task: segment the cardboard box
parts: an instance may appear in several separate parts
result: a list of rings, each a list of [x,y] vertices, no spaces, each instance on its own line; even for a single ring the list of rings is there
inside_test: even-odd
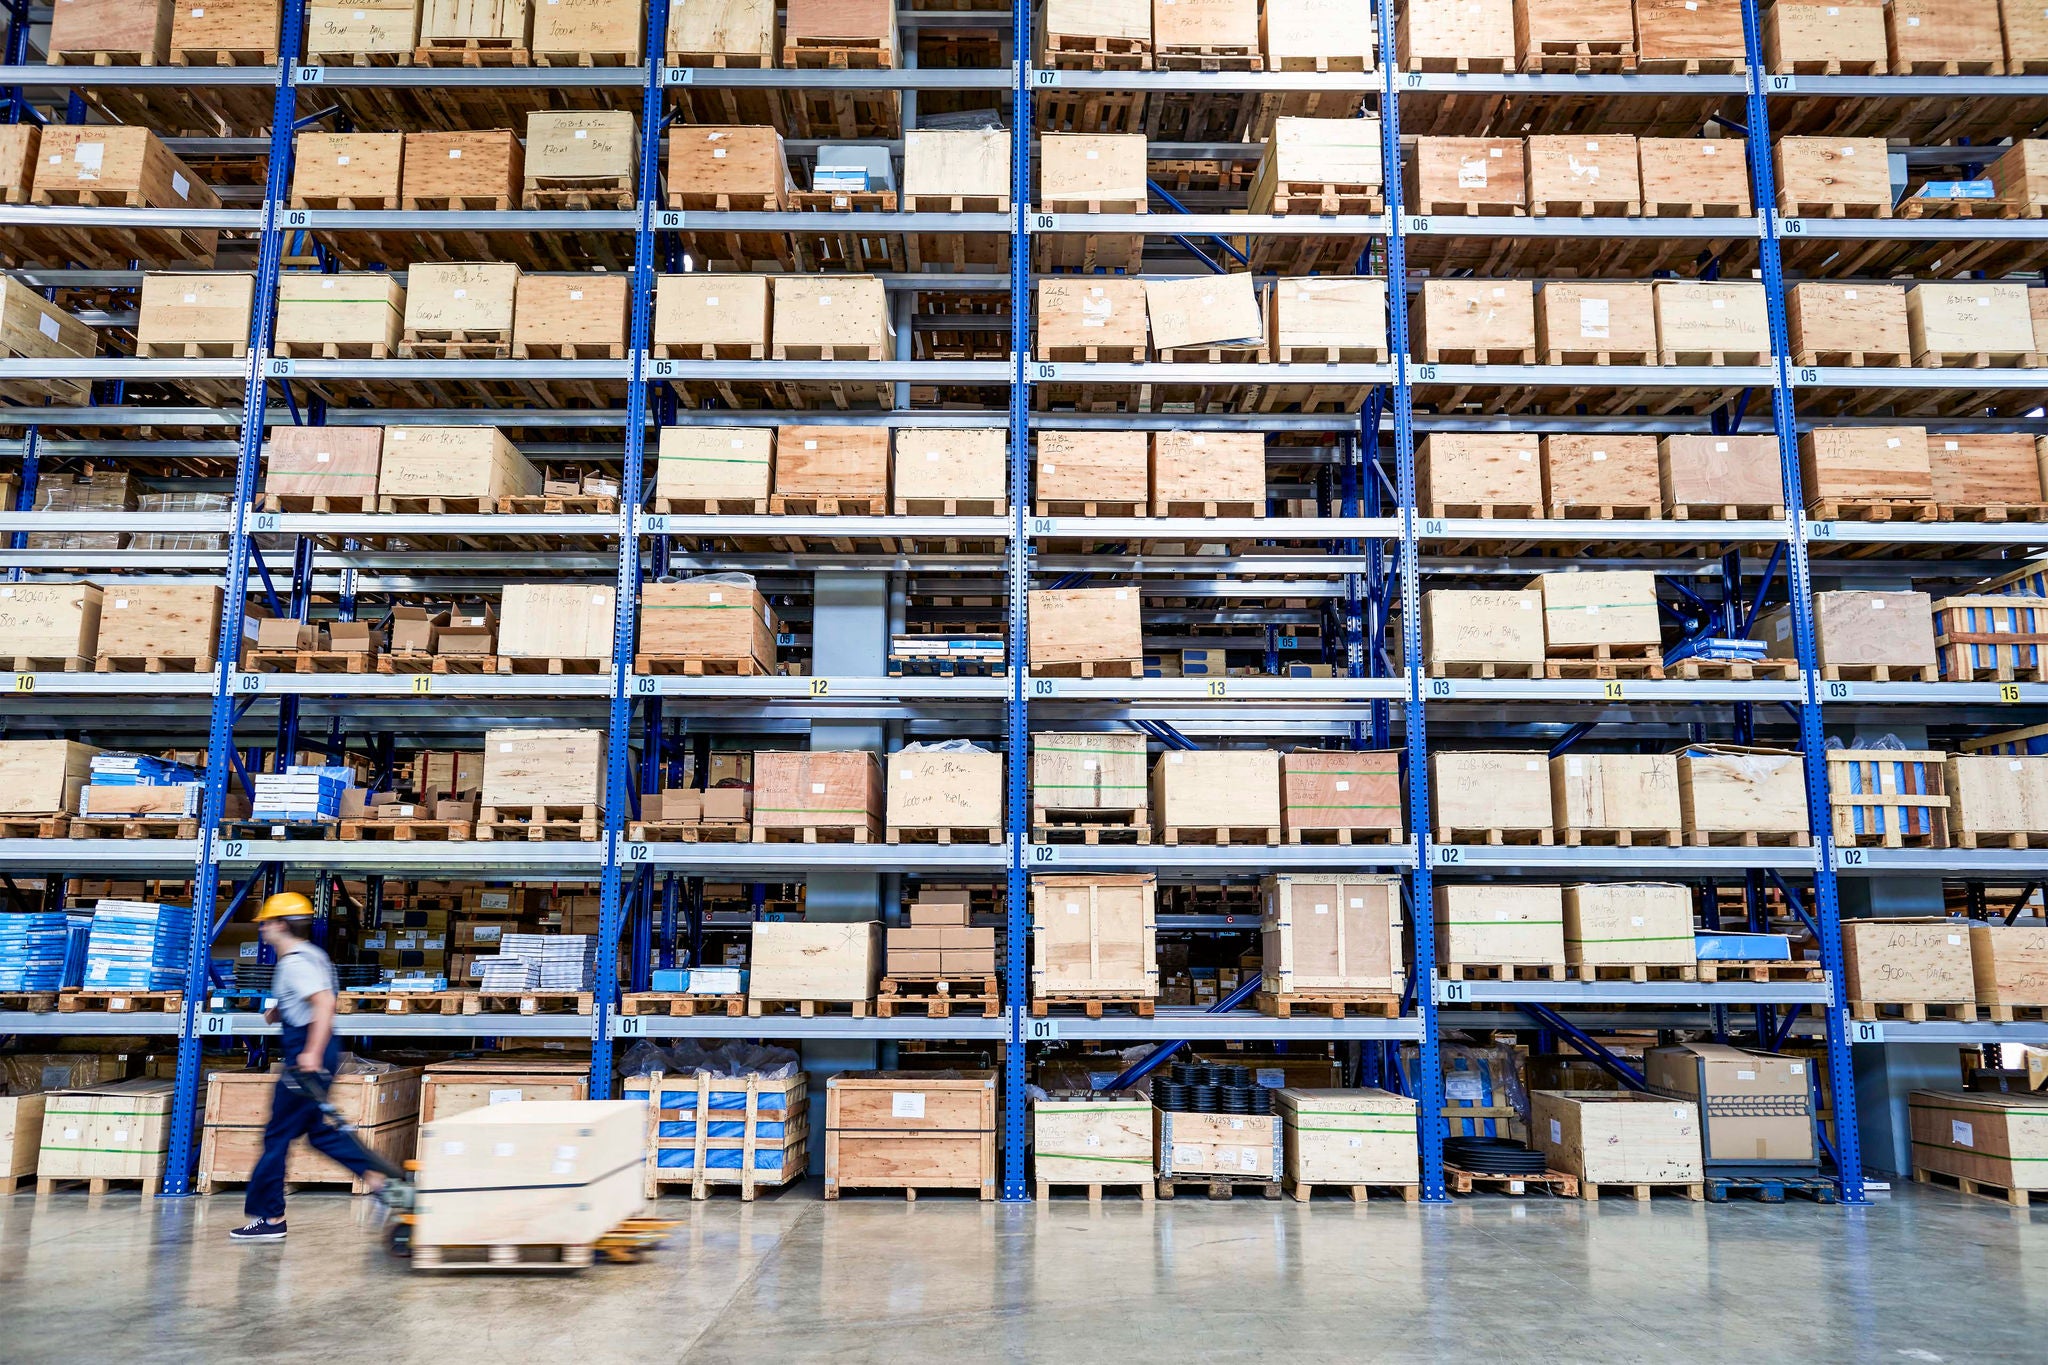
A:
[[[1640,657],[1644,647],[1660,645],[1661,633],[1654,573],[1642,571],[1606,571],[1586,573],[1549,573],[1538,576],[1527,586],[1541,593],[1546,649],[1551,653],[1587,649],[1603,645],[1626,650],[1630,657]]]
[[[897,842],[902,829],[990,830],[990,842],[996,842],[1004,825],[1003,755],[992,751],[959,751],[928,747],[921,751],[901,750],[888,755],[886,782],[886,821],[890,842]]]
[[[447,613],[429,608],[399,606],[392,608],[391,621],[390,651],[394,653],[428,653],[437,651],[439,631],[447,625]]]
[[[764,837],[763,831],[782,828],[851,827],[874,839],[882,836],[883,773],[876,755],[865,751],[812,751],[757,751],[754,760],[754,820],[757,840]]]
[[[1547,281],[1535,295],[1535,313],[1540,357],[1543,364],[1596,364],[1653,363],[1658,346],[1653,286],[1647,283],[1583,283],[1575,281]]]
[[[1130,515],[1145,515],[1149,497],[1149,441],[1143,431],[1043,431],[1036,436],[1037,456],[1033,486],[1039,514],[1045,515],[1055,503],[1079,503],[1090,506],[1128,507]]]
[[[1696,963],[1692,893],[1683,885],[1656,883],[1584,883],[1563,887],[1563,926],[1566,963],[1591,966],[1690,966]]]
[[[895,359],[895,344],[882,283],[872,276],[775,276],[772,284],[773,359]]]
[[[167,583],[153,584],[120,584],[103,597],[97,651],[103,657],[213,660],[220,643],[222,603],[222,588],[212,585]]]
[[[748,994],[750,1001],[872,1001],[883,958],[883,926],[877,922],[760,922],[752,927]]]
[[[1815,1160],[1810,1062],[1803,1058],[1706,1043],[1652,1048],[1644,1054],[1644,1076],[1658,1094],[1694,1101],[1702,1107],[1703,1158],[1710,1164],[1804,1162]]]
[[[1532,364],[1537,346],[1534,309],[1535,289],[1532,281],[1513,279],[1425,280],[1416,311],[1417,359],[1428,362]]]
[[[1156,879],[1149,875],[1039,876],[1032,879],[1031,995],[1034,999],[1107,992],[1151,997],[1157,994],[1159,977],[1156,938]]]
[[[1032,667],[1108,662],[1135,662],[1142,654],[1138,588],[1114,588],[1030,591],[1028,600],[1030,663]]]
[[[1718,837],[1756,833],[1781,834],[1805,832],[1809,826],[1802,757],[1798,753],[1718,745],[1697,745],[1678,752],[1679,788],[1683,831],[1686,844],[1704,844]]]
[[[1209,749],[1188,751],[1171,750],[1159,756],[1152,767],[1151,796],[1154,825],[1173,844],[1178,830],[1266,830],[1265,842],[1278,843],[1281,823],[1279,788],[1279,755],[1276,751]]]
[[[0,815],[39,815],[75,812],[80,791],[89,778],[91,758],[104,751],[99,748],[65,740],[0,740]]]
[[[501,496],[539,494],[541,481],[539,470],[495,427],[415,427],[393,426],[384,428],[377,491],[381,499],[453,499],[495,502]]]
[[[1437,882],[1435,889],[1436,944],[1439,964],[1562,966],[1566,962],[1562,926],[1562,889],[1555,885]]]
[[[1386,830],[1389,843],[1403,842],[1405,802],[1398,755],[1395,751],[1297,750],[1281,754],[1282,819],[1288,843],[1300,843],[1305,832]]]
[[[1423,643],[1425,659],[1432,672],[1441,673],[1461,664],[1540,665],[1546,657],[1541,593],[1476,590],[1433,589],[1423,594]]]
[[[1553,824],[1549,756],[1541,751],[1441,751],[1431,755],[1431,786],[1438,827],[1441,832],[1490,829],[1549,830]],[[1438,842],[1453,842],[1440,832]]]
[[[1938,918],[1890,918],[1846,919],[1842,922],[1846,998],[1854,1003],[1968,1003],[1976,1001],[1972,947],[1967,923]]]
[[[1670,755],[1568,753],[1549,759],[1553,820],[1558,830],[1631,830],[1677,834],[1682,823],[1676,758]]]
[[[481,796],[483,806],[513,808],[543,805],[590,805],[602,808],[605,802],[605,733],[600,730],[549,730],[499,729],[486,731]]]
[[[504,587],[497,653],[502,657],[549,659],[610,659],[612,655],[616,589],[609,585],[537,584],[509,584]]]
[[[1818,427],[1800,434],[1801,485],[1811,507],[1830,502],[1897,499],[1926,501],[1932,499],[1932,472],[1924,427]]]
[[[1650,1096],[1604,1091],[1538,1091],[1531,1093],[1531,1145],[1542,1151],[1549,1166],[1595,1184],[1679,1183],[1701,1181],[1704,1171],[1698,1108],[1694,1105]]]
[[[33,671],[39,666],[35,661],[89,660],[96,655],[105,594],[98,585],[82,582],[24,583],[0,586],[0,657],[13,657],[16,671]]]
[[[1932,670],[1936,664],[1931,598],[1923,593],[1842,591],[1813,593],[1817,659],[1823,668],[1896,668],[1906,670]],[[1756,632],[1764,638],[1770,658],[1795,658],[1794,636],[1788,611],[1781,609],[1760,622]]]
[[[1415,450],[1418,508],[1431,517],[1474,514],[1478,508],[1492,508],[1506,515],[1522,514],[1534,517],[1544,502],[1538,436],[1533,433],[1436,433],[1425,436]]]
[[[1588,514],[1599,515],[1606,509],[1647,509],[1653,516],[1661,506],[1657,437],[1646,435],[1606,434],[1598,435],[1554,434],[1542,438],[1542,460],[1545,512],[1553,518]]]
[[[1912,1163],[1915,1167],[2015,1191],[2048,1190],[2048,1114],[2039,1095],[1952,1091],[1913,1091],[1908,1099]]]
[[[136,334],[138,354],[180,356],[206,353],[189,348],[213,348],[213,354],[239,354],[231,348],[246,347],[249,338],[255,276],[235,273],[187,274],[148,272],[143,277]]]
[[[1176,350],[1262,345],[1264,332],[1263,320],[1249,273],[1145,280],[1148,325],[1155,354],[1163,360]]]
[[[1782,519],[1784,498],[1782,469],[1775,436],[1667,436],[1659,438],[1658,450],[1660,487],[1667,513],[1696,508],[1715,515],[1726,509],[1770,515],[1774,519]]]
[[[1269,994],[1311,997],[1333,993],[1400,994],[1405,988],[1407,972],[1400,878],[1354,874],[1274,874],[1261,879],[1261,988]]]
[[[647,656],[747,660],[765,672],[772,672],[776,662],[775,623],[765,600],[757,589],[734,584],[689,582],[671,583],[647,582],[641,588],[639,653]]]

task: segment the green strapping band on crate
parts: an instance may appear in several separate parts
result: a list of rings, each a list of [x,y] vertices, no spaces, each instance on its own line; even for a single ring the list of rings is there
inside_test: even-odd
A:
[[[1034,790],[1147,790],[1148,783],[1083,783],[1067,784],[1033,783]]]
[[[1041,1151],[1037,1153],[1037,1160],[1055,1159],[1098,1162],[1117,1164],[1141,1164],[1149,1168],[1154,1160],[1150,1157],[1119,1157],[1045,1152]]]
[[[1910,1108],[1940,1112],[1968,1113],[1987,1119],[2003,1116],[2010,1117],[2048,1117],[2048,1109],[1972,1108],[1968,1107],[1925,1104],[1911,1104]]]
[[[793,808],[765,807],[755,806],[757,813],[836,814],[850,814],[865,815],[870,813],[864,808],[815,808],[807,807]]]
[[[1047,745],[1040,743],[1033,746],[1034,753],[1059,753],[1102,754],[1130,758],[1138,758],[1142,756],[1132,749],[1104,749],[1088,747],[1071,747]]]
[[[1563,924],[1561,920],[1536,920],[1502,921],[1495,920],[1473,921],[1443,920],[1438,922],[1451,927],[1488,927],[1492,928],[1537,927]]]
[[[1334,1125],[1319,1125],[1295,1124],[1295,1130],[1302,1132],[1337,1132],[1382,1135],[1413,1136],[1416,1131],[1412,1125],[1406,1128],[1385,1129],[1381,1128],[1356,1128]]]
[[[1290,809],[1303,810],[1393,810],[1404,809],[1400,803],[1301,803],[1289,802]]]
[[[313,468],[298,469],[294,468],[278,469],[274,462],[268,474],[273,477],[281,474],[288,475],[309,475],[324,478],[367,478],[374,479],[379,476],[373,472],[352,472]],[[280,496],[294,496],[288,494]]]
[[[733,464],[759,466],[768,466],[771,462],[766,459],[760,460],[742,459],[726,457],[698,457],[679,455],[658,455],[657,462],[680,462]]]
[[[1915,1147],[1925,1147],[1940,1151],[1961,1152],[1991,1160],[2017,1163],[2024,1162],[2048,1162],[2048,1156],[2020,1156],[1986,1152],[1979,1149],[1952,1144],[1932,1142],[1920,1139],[1913,1139],[1910,1144]]]
[[[1309,772],[1294,774],[1299,777],[1353,776],[1376,777],[1393,777],[1399,775],[1395,769],[1373,770],[1338,770],[1316,769]]]
[[[1694,936],[1690,934],[1682,935],[1656,935],[1619,937],[1586,938],[1567,936],[1565,942],[1570,943],[1626,943],[1691,941]]]
[[[1116,1104],[1081,1101],[1077,1103],[1086,1105],[1085,1111],[1077,1110],[1073,1112],[1084,1112],[1092,1114],[1119,1112],[1152,1112],[1154,1107],[1150,1104]],[[1055,1100],[1049,1102],[1056,1105],[1070,1103]],[[1065,1110],[1056,1110],[1053,1116],[1057,1116]]]

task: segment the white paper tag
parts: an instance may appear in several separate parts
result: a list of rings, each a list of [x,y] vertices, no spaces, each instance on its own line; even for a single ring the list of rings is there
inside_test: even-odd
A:
[[[1952,1141],[1957,1145],[1967,1147],[1974,1147],[1974,1133],[1972,1124],[1964,1121],[1952,1120],[1951,1125]]]
[[[172,188],[179,198],[184,199],[189,197],[190,182],[182,174],[172,173]]]
[[[815,795],[824,795],[827,789],[826,784],[822,783],[813,783],[811,786],[811,792]]]
[[[897,1118],[924,1119],[926,1111],[924,1092],[892,1092],[892,1117]]]
[[[41,314],[38,326],[40,331],[53,340],[58,339],[60,335],[60,329],[56,318],[48,314]]]
[[[1552,1118],[1549,1122],[1550,1139],[1553,1144],[1562,1145],[1562,1130],[1560,1121]]]
[[[506,1088],[502,1089],[494,1088],[489,1091],[488,1105],[494,1106],[500,1104],[521,1102],[523,1098],[523,1090],[514,1088]]]
[[[508,1142],[498,1142],[493,1145],[492,1156],[501,1158],[515,1156],[517,1148],[516,1143]]]
[[[1736,1073],[1737,1079],[1741,1081],[1754,1081],[1757,1077],[1757,1073],[1752,1070],[1739,1070]]]

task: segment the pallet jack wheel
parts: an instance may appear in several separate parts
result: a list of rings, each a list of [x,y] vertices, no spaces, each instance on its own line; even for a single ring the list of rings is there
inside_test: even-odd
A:
[[[387,1251],[393,1258],[408,1259],[411,1257],[413,1228],[409,1220],[401,1220],[393,1223],[386,1232],[386,1243]]]

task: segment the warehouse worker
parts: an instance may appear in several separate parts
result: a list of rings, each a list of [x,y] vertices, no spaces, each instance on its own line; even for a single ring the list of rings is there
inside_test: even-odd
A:
[[[289,1147],[298,1136],[358,1176],[371,1173],[373,1189],[384,1181],[374,1162],[351,1135],[330,1123],[315,1101],[290,1082],[294,1071],[319,1073],[323,1091],[339,1065],[340,1051],[334,1032],[338,985],[332,961],[309,939],[314,907],[304,894],[287,892],[267,897],[256,917],[259,936],[278,958],[273,979],[274,1006],[265,1013],[266,1022],[281,1023],[284,1072],[275,1088],[262,1154],[248,1181],[244,1210],[253,1221],[230,1232],[231,1241],[254,1243],[281,1242],[286,1238],[284,1177]]]

